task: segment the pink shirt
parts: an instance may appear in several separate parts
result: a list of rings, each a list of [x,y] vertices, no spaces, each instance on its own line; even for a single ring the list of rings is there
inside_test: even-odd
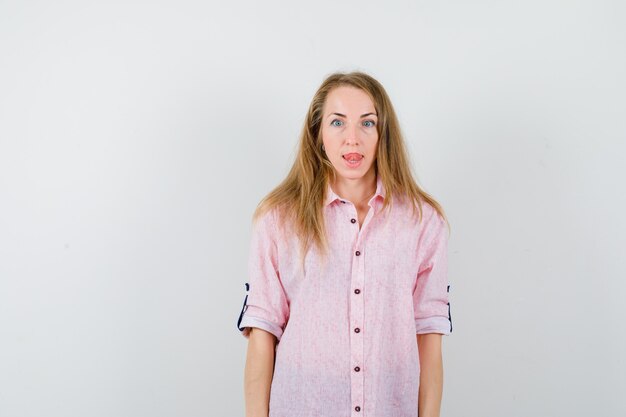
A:
[[[276,210],[266,213],[252,226],[247,293],[237,326],[248,339],[250,327],[257,327],[272,333],[278,338],[268,417],[417,417],[420,367],[416,334],[429,333],[451,334],[452,326],[448,299],[447,258],[447,230],[445,222],[429,204],[424,203],[422,224],[410,216],[410,205],[397,197],[390,213],[380,211],[386,192],[378,176],[376,193],[368,202],[370,208],[360,229],[355,205],[340,197],[329,186],[324,211],[330,248],[328,264],[324,266],[315,247],[306,254],[304,272],[299,267],[298,242],[294,236],[278,235]]]

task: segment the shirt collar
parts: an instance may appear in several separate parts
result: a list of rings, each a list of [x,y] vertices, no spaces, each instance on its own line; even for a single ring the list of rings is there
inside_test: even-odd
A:
[[[346,202],[347,200],[341,197],[334,192],[328,181],[327,186],[327,192],[325,201],[323,206],[328,206],[336,200],[338,200],[341,202]],[[380,175],[378,175],[376,181],[376,191],[374,195],[368,202],[368,205],[372,206],[372,201],[377,201],[376,197],[379,196],[384,199],[386,194],[384,186],[382,182]],[[374,205],[375,209],[379,208],[375,205]]]

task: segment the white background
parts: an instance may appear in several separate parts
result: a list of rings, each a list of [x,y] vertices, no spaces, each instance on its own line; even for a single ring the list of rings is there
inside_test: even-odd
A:
[[[386,88],[399,115],[420,185],[443,204],[452,226],[449,273],[453,334],[443,339],[445,379],[441,417],[626,416],[625,236],[626,68],[626,5],[620,1],[318,1],[314,2],[238,1],[0,1],[0,416],[128,417],[193,416],[242,416],[246,341],[235,327],[244,298],[251,215],[258,201],[288,173],[309,100],[325,76],[336,70],[364,70],[377,78]]]

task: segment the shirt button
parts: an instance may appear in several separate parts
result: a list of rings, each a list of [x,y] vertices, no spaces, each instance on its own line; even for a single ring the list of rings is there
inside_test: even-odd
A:
[[[355,253],[357,257],[358,256],[362,253],[361,252],[357,250]]]
[[[360,293],[360,289],[355,289],[354,292],[355,294],[359,294]]]
[[[355,333],[359,333],[360,331],[360,327],[359,329],[358,327],[354,329]]]
[[[352,218],[351,221],[351,223],[356,223],[356,219]]]
[[[358,413],[361,409],[359,406],[356,406],[355,409]]]
[[[357,372],[361,371],[360,370],[360,366],[359,368],[358,366],[353,369]]]

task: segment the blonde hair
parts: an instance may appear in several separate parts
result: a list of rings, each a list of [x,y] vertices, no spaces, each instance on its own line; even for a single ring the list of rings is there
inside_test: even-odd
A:
[[[268,211],[274,209],[280,214],[278,224],[287,227],[299,237],[301,258],[301,264],[312,242],[327,256],[328,247],[323,210],[323,205],[329,179],[333,184],[336,174],[333,166],[321,148],[322,143],[321,126],[324,107],[328,94],[334,89],[341,86],[351,86],[362,90],[370,96],[378,116],[378,139],[375,166],[376,174],[380,176],[386,193],[382,209],[387,209],[391,205],[394,196],[405,196],[412,202],[412,214],[419,210],[419,221],[422,221],[422,205],[424,201],[430,204],[443,218],[450,227],[442,207],[435,199],[419,187],[414,178],[409,158],[396,114],[386,91],[378,81],[368,74],[358,71],[346,73],[337,72],[330,75],[324,80],[316,92],[309,106],[301,133],[296,158],[286,178],[260,201],[253,215],[253,221]]]

